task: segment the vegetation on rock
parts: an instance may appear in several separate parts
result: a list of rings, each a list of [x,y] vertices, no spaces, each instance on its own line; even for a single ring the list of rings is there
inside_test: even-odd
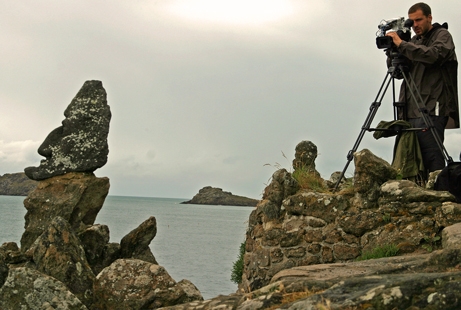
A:
[[[399,249],[397,245],[393,244],[385,244],[387,245],[378,246],[369,251],[364,251],[357,259],[358,261],[363,260],[374,259],[386,257],[390,257],[398,255]]]
[[[237,259],[233,264],[233,266],[231,274],[231,281],[237,284],[240,284],[242,280],[243,271],[244,267],[244,258],[246,242],[242,242],[240,245],[238,258]]]

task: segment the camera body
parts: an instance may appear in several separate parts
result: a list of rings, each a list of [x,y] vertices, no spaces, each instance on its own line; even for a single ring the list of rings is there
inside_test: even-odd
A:
[[[391,37],[386,36],[386,31],[391,30],[396,31],[400,38],[405,41],[409,41],[411,37],[411,26],[413,25],[413,21],[409,19],[405,20],[404,17],[394,18],[395,19],[384,20],[378,25],[378,29],[379,29],[377,33],[376,44],[379,49],[390,49],[394,47],[394,45]]]

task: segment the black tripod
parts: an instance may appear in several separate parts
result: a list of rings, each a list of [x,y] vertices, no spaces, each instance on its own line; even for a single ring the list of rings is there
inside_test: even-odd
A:
[[[412,130],[416,131],[425,130],[430,130],[447,163],[453,162],[453,160],[448,154],[434,126],[431,118],[429,117],[428,112],[423,105],[423,101],[420,93],[412,77],[409,72],[409,68],[406,64],[406,60],[400,57],[398,53],[391,53],[392,61],[390,66],[383,81],[374,102],[370,105],[369,111],[358,137],[353,147],[347,154],[347,162],[335,186],[334,190],[336,190],[344,177],[346,171],[365,134],[366,131],[396,131],[393,129],[384,129],[370,128],[372,122],[379,108],[391,82],[392,82],[393,93],[394,119],[398,120],[399,109],[405,109],[406,104],[401,102],[396,102],[395,97],[395,79],[404,79],[405,82],[412,98],[416,103],[426,127],[427,128],[420,128],[402,129],[399,131],[405,131]]]

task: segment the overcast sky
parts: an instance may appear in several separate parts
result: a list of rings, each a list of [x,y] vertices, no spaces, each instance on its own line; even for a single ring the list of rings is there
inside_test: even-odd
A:
[[[110,195],[190,198],[205,186],[219,187],[238,195],[259,198],[271,175],[279,166],[290,170],[295,147],[301,140],[310,140],[318,146],[317,169],[325,179],[345,167],[347,154],[354,144],[386,73],[385,55],[374,43],[380,20],[404,16],[414,1],[312,0],[206,0],[121,1],[0,0],[0,174],[19,172],[29,166],[38,166],[41,159],[36,150],[51,130],[61,125],[64,111],[86,80],[101,80],[107,92],[112,114],[109,136],[109,159],[106,165],[95,172],[97,176],[108,176],[111,181]],[[461,44],[460,1],[456,0],[431,1],[434,22],[448,22],[456,44]],[[366,148],[390,162],[394,138],[374,140],[371,133],[366,133],[359,149]],[[447,130],[445,146],[456,161],[461,150],[461,130]],[[381,120],[393,120],[392,90],[389,90],[374,120],[374,126]],[[353,175],[352,163],[345,176]]]

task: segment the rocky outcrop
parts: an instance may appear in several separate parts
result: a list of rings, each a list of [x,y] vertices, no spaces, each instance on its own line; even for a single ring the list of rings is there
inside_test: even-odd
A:
[[[53,176],[62,175],[69,172],[92,172],[106,164],[109,150],[107,140],[111,115],[110,108],[107,103],[106,92],[100,81],[86,81],[82,87],[64,112],[65,119],[62,121],[62,125],[52,131],[38,149],[38,153],[45,158],[38,167],[29,167],[25,169],[25,173],[30,179],[37,180],[42,180]]]
[[[93,306],[96,309],[154,309],[162,307],[184,303],[188,299],[186,293],[183,288],[174,281],[164,268],[159,265],[136,259],[119,259],[105,269],[98,275],[94,285],[95,302]]]
[[[350,261],[369,251],[381,246],[395,245],[401,254],[410,253],[439,245],[438,241],[442,229],[461,221],[461,207],[450,193],[422,188],[409,180],[395,180],[396,172],[390,165],[367,150],[354,154],[355,163],[354,184],[342,185],[342,192],[326,191],[322,193],[303,189],[299,186],[293,176],[285,170],[280,170],[274,173],[271,184],[267,187],[262,200],[250,216],[246,242],[245,267],[242,285],[243,291],[250,292],[267,285],[278,272],[294,267]],[[282,190],[288,184],[294,184],[287,190]],[[295,192],[297,187],[301,188]]]
[[[61,309],[150,309],[194,301],[204,300],[199,291],[190,281],[184,280],[176,282],[156,260],[149,246],[157,231],[156,217],[150,217],[121,239],[121,243],[109,243],[109,228],[105,225],[93,223],[102,206],[109,189],[109,180],[105,178],[97,178],[91,173],[81,173],[73,172],[39,181],[37,188],[23,201],[27,210],[25,231],[21,239],[21,249],[13,242],[3,244],[0,248],[0,309],[35,309],[32,300],[40,304],[39,309],[53,307]]]
[[[107,162],[107,138],[110,113],[104,89],[99,81],[87,81],[65,112],[66,119],[62,126],[52,132],[39,149],[39,153],[47,158],[37,167],[30,167],[25,170],[28,177],[39,181],[36,187],[23,202],[27,211],[25,217],[25,230],[21,238],[21,248],[14,242],[4,243],[0,248],[0,309],[146,309],[152,309],[204,299],[191,281],[183,280],[177,283],[156,260],[149,246],[157,231],[156,217],[150,217],[124,237],[120,243],[110,243],[109,228],[105,225],[94,223],[109,191],[109,178],[97,178],[92,172]]]
[[[6,281],[0,290],[0,309],[57,309],[84,310],[88,309],[76,296],[69,291],[65,284],[52,277],[30,268],[22,267],[10,269],[9,275]]]
[[[58,216],[69,222],[75,233],[79,234],[88,227],[93,225],[98,213],[102,207],[109,190],[109,178],[96,178],[93,173],[78,173],[74,172],[68,174],[54,177],[39,182],[37,187],[24,201],[24,205],[27,210],[25,217],[25,231],[21,238],[21,250],[26,251],[35,240],[46,230],[53,219]]]
[[[24,173],[12,173],[10,174],[5,174],[2,176],[0,176],[0,195],[21,196],[26,196],[33,190],[34,190],[37,185],[37,181],[29,179]]]
[[[459,309],[461,305],[460,293],[461,285],[461,271],[459,267],[461,256],[461,250],[457,247],[449,247],[426,254],[418,254],[351,262],[302,266],[284,270],[276,274],[268,285],[248,293],[238,293],[227,296],[218,296],[212,299],[168,307],[160,308],[166,310],[195,310],[228,309],[245,310],[282,309],[293,310],[342,309],[346,310],[355,309]],[[445,236],[448,244],[461,244],[459,236]]]
[[[234,195],[230,192],[226,192],[219,188],[215,188],[208,186],[201,189],[192,199],[188,201],[182,202],[182,204],[191,204],[214,205],[218,205],[241,206],[256,206],[259,200],[249,198],[241,196]]]
[[[37,271],[50,276],[64,283],[69,290],[82,301],[85,305],[90,306],[92,302],[93,293],[92,288],[95,276],[86,258],[85,253],[78,238],[73,231],[68,221],[58,216],[51,221],[47,228],[35,241],[26,254],[34,264]]]
[[[447,192],[431,190],[431,180],[425,189],[407,180],[395,180],[396,173],[390,165],[367,150],[355,153],[355,169],[354,178],[341,183],[339,192],[332,191],[337,180],[324,181],[332,187],[321,192],[309,190],[284,169],[275,172],[262,200],[250,216],[244,260],[243,282],[236,294],[164,308],[170,310],[217,309],[331,309],[461,309],[461,205],[454,202],[454,196]],[[398,256],[356,261],[358,256],[386,245],[394,245],[398,250]]]
[[[154,264],[158,264],[156,260],[149,247],[150,244],[156,235],[157,231],[157,225],[155,217],[152,216],[141,224],[139,227],[133,230],[124,237],[122,239],[120,243],[120,257],[125,258],[138,258],[144,260],[142,261],[150,262]]]

